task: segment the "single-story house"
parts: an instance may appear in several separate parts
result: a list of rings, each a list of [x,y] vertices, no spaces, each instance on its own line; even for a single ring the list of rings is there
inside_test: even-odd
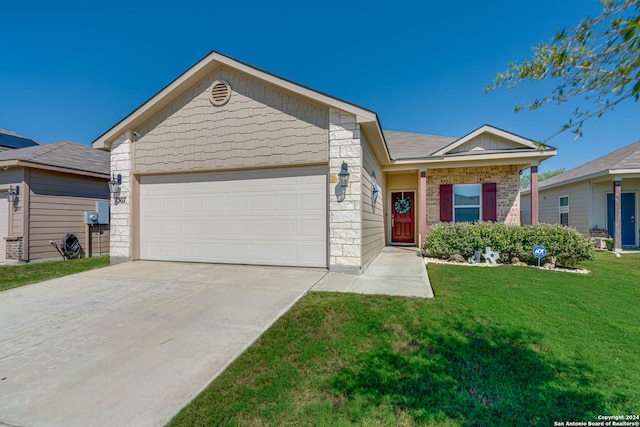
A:
[[[109,154],[94,150],[89,146],[71,142],[61,142],[52,144],[44,144],[0,152],[0,263],[13,263],[60,258],[60,255],[50,241],[59,245],[67,233],[74,234],[80,242],[82,255],[109,254],[109,238],[108,225],[86,226],[83,212],[95,212],[97,202],[109,202]],[[15,200],[11,203],[6,195],[10,192],[15,193]]]
[[[3,129],[0,128],[0,152],[9,150],[22,148],[40,145],[37,141],[21,136],[14,132]]]
[[[640,140],[606,155],[586,163],[547,180],[540,182],[538,188],[539,222],[560,224],[574,227],[586,235],[594,237],[615,237],[616,248],[637,248],[640,244],[640,225],[636,220],[640,211],[640,201],[638,195],[640,191]],[[526,224],[530,223],[531,214],[530,207],[531,191],[527,189],[522,192],[522,222]]]
[[[112,262],[137,259],[177,261],[318,267],[356,273],[362,272],[385,245],[419,245],[429,226],[441,221],[489,220],[520,224],[519,172],[557,154],[554,148],[538,148],[531,140],[485,124],[459,139],[382,130],[377,113],[256,68],[213,51],[92,142],[94,148],[111,152],[111,173],[121,181],[112,205],[111,250]],[[348,183],[341,181],[348,173]]]

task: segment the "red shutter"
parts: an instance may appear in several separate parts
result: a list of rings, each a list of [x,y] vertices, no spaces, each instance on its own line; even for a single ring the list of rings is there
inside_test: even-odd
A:
[[[485,221],[497,221],[497,194],[496,183],[482,183],[482,219]]]
[[[440,186],[440,222],[453,222],[453,184],[444,184]]]

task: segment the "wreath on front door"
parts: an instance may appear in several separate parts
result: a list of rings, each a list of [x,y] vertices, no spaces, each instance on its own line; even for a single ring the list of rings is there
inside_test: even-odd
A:
[[[396,212],[400,214],[404,214],[408,212],[410,210],[411,206],[410,201],[407,199],[403,198],[398,200],[395,203],[395,208]]]

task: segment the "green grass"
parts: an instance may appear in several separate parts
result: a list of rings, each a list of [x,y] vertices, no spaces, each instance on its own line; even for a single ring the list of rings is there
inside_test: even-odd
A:
[[[79,259],[54,261],[11,266],[6,266],[0,265],[0,291],[46,280],[64,276],[109,265],[110,259],[107,255],[101,257],[81,258]]]
[[[554,425],[554,421],[596,421],[598,415],[640,414],[640,253],[616,258],[611,254],[599,253],[595,261],[582,264],[593,271],[587,276],[522,267],[476,268],[446,265],[429,265],[429,273],[437,299],[431,300],[316,292],[304,297],[169,424],[173,426],[251,425],[476,426]]]

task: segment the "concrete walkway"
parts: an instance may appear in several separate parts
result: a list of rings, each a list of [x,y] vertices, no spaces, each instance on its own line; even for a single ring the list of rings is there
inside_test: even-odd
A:
[[[434,296],[429,280],[423,258],[416,247],[385,247],[362,275],[352,275],[341,273],[331,272],[310,290],[315,291],[347,292],[365,294],[379,294],[414,297],[433,298]]]

